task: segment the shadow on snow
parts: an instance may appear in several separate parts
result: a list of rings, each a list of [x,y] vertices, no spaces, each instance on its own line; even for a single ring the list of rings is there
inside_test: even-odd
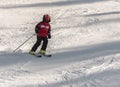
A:
[[[110,23],[119,23],[120,22],[120,18],[114,18],[104,19],[100,19],[100,20],[97,18],[94,19],[94,17],[102,16],[115,15],[119,15],[120,13],[120,11],[116,11],[112,12],[107,12],[101,13],[91,14],[85,15],[81,15],[75,16],[79,18],[80,17],[88,17],[88,21],[84,22],[86,23],[81,24],[81,22],[76,24],[77,25],[73,25],[69,26],[71,25],[67,26],[62,25],[62,28],[61,26],[54,29],[52,30],[56,30],[65,29],[63,28],[68,29],[79,27],[87,27],[98,24],[99,26],[99,24]],[[92,20],[91,18],[89,20],[89,17],[91,17],[93,16]],[[71,18],[66,18],[69,19]]]
[[[112,12],[107,12],[101,13],[91,14],[85,15],[85,17],[98,16],[111,15],[116,14],[120,14],[120,11],[114,11]]]
[[[53,54],[53,57],[51,58],[40,58],[40,61],[36,61],[40,63],[41,62],[47,61],[48,65],[51,64],[51,66],[55,64],[61,65],[64,64],[80,61],[88,60],[93,58],[97,58],[101,56],[113,55],[114,54],[120,53],[120,41],[117,41],[113,42],[104,43],[93,45],[82,47],[73,48],[65,49],[68,51],[64,52]],[[30,61],[35,60],[39,60],[34,58],[36,57],[30,55],[27,53],[14,53],[16,54],[8,53],[1,53],[0,56],[0,66],[12,65],[13,64],[19,63],[23,63],[23,64]],[[54,67],[56,67],[55,65]]]
[[[19,8],[23,8],[36,7],[46,7],[59,6],[71,5],[78,4],[92,3],[96,2],[107,1],[105,0],[69,0],[71,1],[67,0],[69,1],[63,1],[53,2],[49,3],[51,2],[47,3],[40,3],[30,4],[16,5],[2,6],[0,6],[1,9],[8,9]],[[108,0],[108,1],[109,1],[110,0]]]

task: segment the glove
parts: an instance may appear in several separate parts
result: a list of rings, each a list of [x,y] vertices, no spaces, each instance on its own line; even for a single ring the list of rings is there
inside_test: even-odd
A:
[[[51,34],[48,34],[48,39],[51,39]]]
[[[36,27],[35,30],[36,35],[37,34],[39,29]]]

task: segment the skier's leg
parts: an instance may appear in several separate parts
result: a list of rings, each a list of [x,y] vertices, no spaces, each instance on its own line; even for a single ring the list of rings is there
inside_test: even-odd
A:
[[[41,51],[41,53],[45,53],[47,46],[48,42],[48,38],[46,37],[44,37],[42,38],[43,42],[41,49],[40,53]]]
[[[41,38],[37,36],[37,40],[33,47],[32,47],[31,51],[35,52],[40,45],[41,43]]]

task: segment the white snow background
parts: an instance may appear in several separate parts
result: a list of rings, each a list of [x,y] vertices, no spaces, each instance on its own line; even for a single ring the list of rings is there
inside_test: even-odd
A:
[[[120,0],[0,0],[0,87],[120,87]],[[34,56],[28,54],[28,53],[32,47],[36,40],[36,37],[34,36],[14,53],[13,51],[31,36],[35,33],[34,30],[36,24],[42,20],[42,16],[47,13],[51,16],[52,38],[49,42],[47,52],[53,55],[51,58],[41,57],[43,58],[37,58]]]

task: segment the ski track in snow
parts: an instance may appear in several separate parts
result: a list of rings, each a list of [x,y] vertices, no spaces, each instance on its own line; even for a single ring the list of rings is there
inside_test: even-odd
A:
[[[119,26],[120,18],[120,4],[119,0],[71,0],[72,1],[66,0],[50,0],[52,1],[46,0],[47,1],[41,0],[42,1],[36,0],[37,1],[29,0],[30,1],[22,0],[8,0],[6,3],[6,0],[0,0],[0,17],[1,21],[0,30],[0,51],[1,49],[0,56],[0,87],[119,87],[120,83],[120,53],[119,55],[120,49],[119,42],[120,36]],[[35,38],[34,37],[19,49],[16,53],[11,53],[15,48],[22,43],[33,34],[34,30],[34,26],[41,20],[44,13],[49,13],[52,18],[51,26],[52,24],[52,34],[53,36],[48,46],[48,52],[53,54],[53,58],[37,58],[27,53],[30,49],[30,47],[34,44]]]

